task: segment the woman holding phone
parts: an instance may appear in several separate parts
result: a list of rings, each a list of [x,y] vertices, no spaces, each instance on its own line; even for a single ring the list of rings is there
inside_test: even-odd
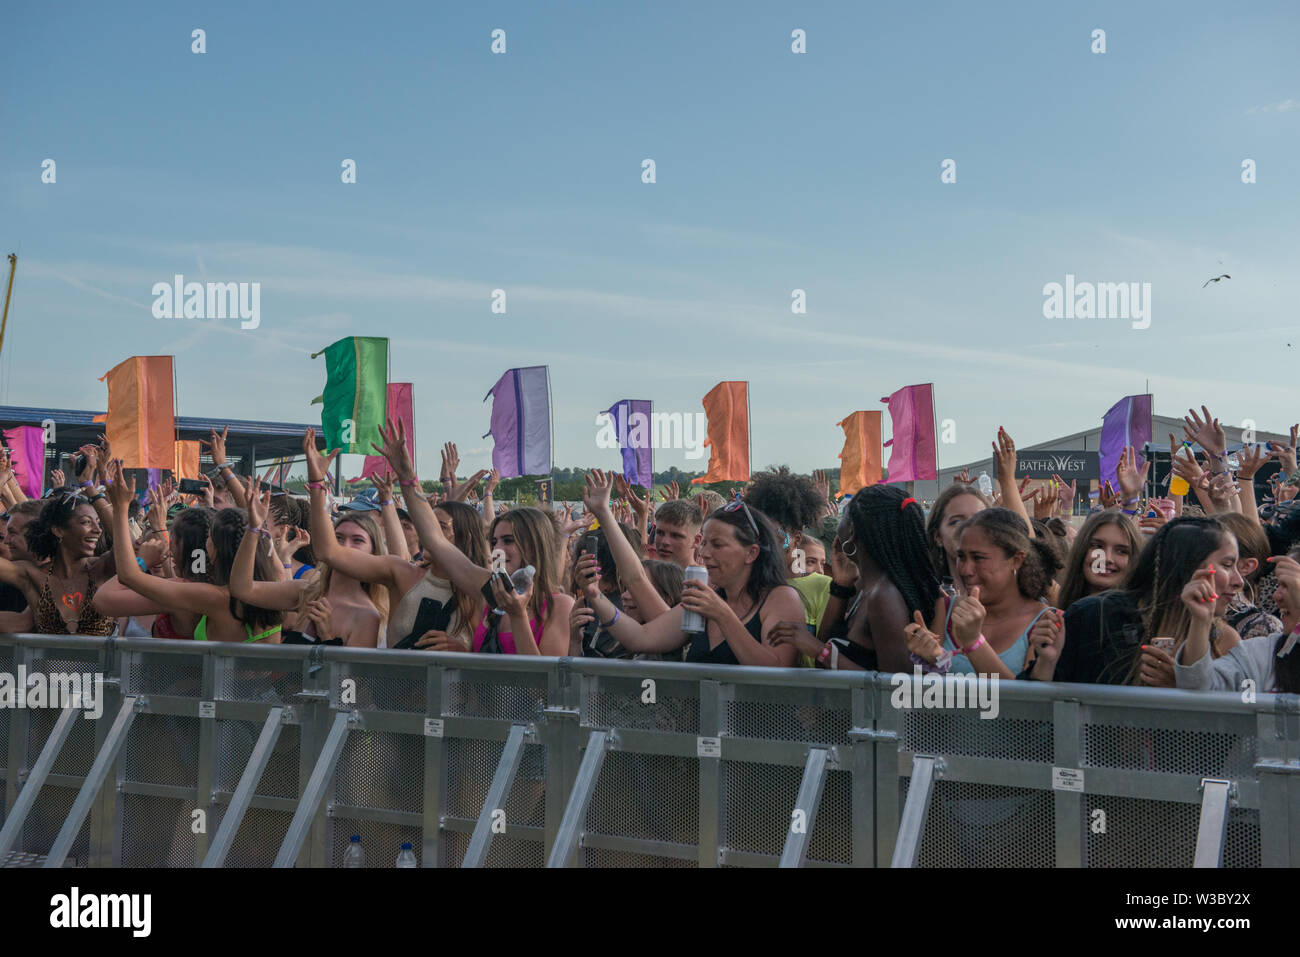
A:
[[[453,587],[467,594],[484,594],[485,604],[472,636],[471,651],[496,650],[506,654],[567,655],[569,648],[569,619],[574,599],[560,588],[562,556],[555,519],[536,508],[516,508],[493,519],[489,541],[494,558],[499,552],[504,573],[494,573],[486,562],[477,562],[452,544],[421,491],[406,443],[404,425],[391,421],[381,431],[383,446],[373,446],[387,460],[401,488],[411,520],[417,529],[423,556],[446,574]],[[533,568],[533,579],[522,594],[510,586],[510,576],[527,565]]]

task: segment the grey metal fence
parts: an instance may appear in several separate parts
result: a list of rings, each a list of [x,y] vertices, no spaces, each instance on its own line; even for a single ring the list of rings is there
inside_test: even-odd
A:
[[[47,636],[0,636],[0,675],[88,672],[103,674],[102,717],[89,721],[72,708],[0,708],[0,862],[54,866],[340,866],[351,835],[360,834],[370,867],[391,867],[401,842],[411,841],[423,866],[1300,866],[1300,699],[1089,686],[1001,682],[996,719],[972,709],[897,708],[891,675],[634,662]]]

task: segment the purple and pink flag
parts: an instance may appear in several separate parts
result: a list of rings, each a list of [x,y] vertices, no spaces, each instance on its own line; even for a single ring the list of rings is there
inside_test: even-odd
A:
[[[30,498],[42,497],[45,466],[44,430],[36,426],[19,426],[14,428],[3,430],[5,442],[9,449],[12,468],[16,479],[26,495]]]
[[[892,424],[892,438],[882,445],[891,448],[887,479],[888,483],[937,479],[937,468],[932,383],[906,386],[880,401],[888,406]]]
[[[627,482],[649,489],[653,487],[652,404],[650,400],[625,400],[616,403],[607,410],[619,440],[623,465],[623,475]]]
[[[1108,480],[1118,488],[1116,471],[1120,456],[1126,446],[1133,446],[1137,453],[1136,464],[1139,471],[1145,459],[1140,450],[1152,440],[1152,394],[1126,396],[1115,404],[1104,416],[1100,442],[1100,478],[1103,483]]]
[[[529,475],[549,475],[552,470],[551,409],[549,378],[549,366],[535,366],[507,370],[484,398],[493,397],[489,432],[482,437],[492,436],[494,443],[492,461],[501,478]]]

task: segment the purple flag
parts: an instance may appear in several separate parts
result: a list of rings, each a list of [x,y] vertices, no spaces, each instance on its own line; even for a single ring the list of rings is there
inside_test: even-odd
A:
[[[38,498],[42,495],[45,470],[45,455],[44,432],[42,428],[35,426],[19,426],[12,429],[2,430],[5,442],[10,451],[10,461],[17,482],[29,498]]]
[[[162,469],[147,468],[147,489],[151,490],[157,487],[161,481]]]
[[[1125,397],[1113,406],[1104,416],[1100,442],[1100,478],[1103,483],[1108,480],[1118,489],[1116,471],[1121,453],[1126,446],[1133,446],[1137,454],[1136,464],[1139,471],[1145,459],[1141,452],[1142,448],[1152,440],[1152,395],[1146,394]]]
[[[489,432],[482,437],[493,437],[493,464],[502,478],[526,475],[547,475],[552,471],[551,413],[548,366],[508,369],[484,398],[493,397]]]
[[[618,437],[623,461],[623,476],[630,483],[649,489],[653,486],[652,409],[650,400],[625,400],[618,402],[607,411]]]

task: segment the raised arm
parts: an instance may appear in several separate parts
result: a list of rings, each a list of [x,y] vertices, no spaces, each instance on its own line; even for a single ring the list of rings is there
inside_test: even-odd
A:
[[[229,588],[231,596],[248,605],[280,611],[290,611],[298,609],[300,596],[307,580],[282,579],[275,581],[260,581],[255,579],[255,566],[256,552],[264,540],[270,541],[268,530],[264,528],[269,516],[269,488],[261,497],[252,491],[251,482],[245,498],[249,501],[249,524],[237,550],[230,577]]]
[[[114,462],[111,471],[112,482],[107,493],[114,506],[112,510],[113,533],[113,553],[116,559],[119,581],[136,593],[168,610],[179,610],[208,615],[218,614],[228,608],[228,596],[224,589],[212,584],[164,579],[149,575],[136,563],[132,547],[127,514],[129,503],[135,493],[134,479],[127,483],[120,462]]]
[[[490,570],[477,565],[444,536],[431,506],[423,496],[405,442],[405,431],[403,423],[390,420],[385,429],[380,429],[384,447],[371,446],[385,457],[397,478],[412,522],[415,526],[425,556],[446,571],[451,582],[463,591],[476,595],[491,576]]]
[[[384,475],[373,475],[372,480],[378,496],[381,509],[381,523],[390,557],[398,558],[404,564],[409,563],[411,558],[394,499],[394,479],[391,473]]]
[[[622,583],[633,596],[648,622],[667,612],[669,608],[650,581],[641,562],[616,521],[610,508],[609,498],[613,477],[597,468],[586,475],[582,496],[584,505],[600,524],[614,560]]]
[[[310,498],[310,532],[315,554],[319,562],[327,564],[341,573],[359,581],[382,584],[395,590],[399,585],[396,576],[396,567],[407,564],[396,556],[375,555],[340,546],[337,542],[334,528],[329,516],[324,477],[328,474],[330,464],[339,453],[337,449],[324,456],[315,448],[315,429],[308,429],[304,436],[303,447],[307,463],[308,487]]]
[[[626,649],[635,653],[663,654],[677,650],[687,642],[687,636],[681,626],[682,607],[677,606],[656,618],[643,624],[622,613],[600,593],[596,577],[598,569],[594,557],[582,556],[576,568],[578,583],[586,598],[587,605],[596,615],[598,623]]]
[[[1023,517],[1030,538],[1035,535],[1028,511],[1021,497],[1015,476],[1017,457],[1013,440],[1005,430],[1000,427],[997,436],[997,440],[992,446],[997,475],[997,480],[1002,496],[1002,505]],[[904,649],[902,630],[911,620],[905,617],[899,627],[899,643]]]
[[[228,463],[226,451],[226,442],[228,435],[228,426],[224,426],[222,434],[218,435],[214,429],[210,430],[210,440],[201,443],[209,446],[214,464],[223,482],[238,507],[247,509],[247,498],[244,488]]]

